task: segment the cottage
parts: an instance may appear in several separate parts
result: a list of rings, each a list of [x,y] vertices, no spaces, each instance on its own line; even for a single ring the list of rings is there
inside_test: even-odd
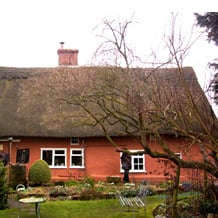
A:
[[[190,122],[192,110],[188,107],[187,93],[181,83],[185,84],[187,91],[191,93],[194,101],[204,117],[204,121],[208,128],[212,130],[214,117],[209,104],[197,80],[194,70],[190,67],[184,67],[181,74],[177,68],[163,69],[124,69],[113,67],[81,67],[77,66],[78,50],[65,49],[61,47],[58,51],[59,59],[59,66],[55,68],[22,68],[0,67],[0,149],[9,154],[9,164],[25,164],[28,170],[32,163],[38,159],[42,159],[46,161],[51,169],[53,181],[62,181],[92,177],[97,180],[105,180],[110,176],[123,177],[120,158],[122,152],[117,152],[117,147],[123,149],[125,148],[133,152],[142,151],[131,156],[132,166],[130,173],[130,180],[134,182],[146,179],[153,181],[164,181],[168,172],[166,164],[162,159],[155,159],[144,153],[142,145],[132,136],[139,133],[136,125],[129,126],[130,122],[135,122],[135,117],[141,114],[146,117],[146,140],[153,150],[161,150],[160,145],[152,133],[154,130],[161,134],[169,146],[179,158],[199,160],[200,149],[196,142],[190,143],[184,133],[179,135],[170,127],[170,123],[160,121],[166,114],[174,120],[178,119],[175,110],[183,108],[184,114],[180,114],[184,119],[183,126],[185,130],[202,132],[194,119]],[[81,109],[84,104],[93,111],[102,111],[103,103],[110,104],[110,108],[118,107],[123,114],[131,115],[125,123],[109,115],[109,111],[104,111],[104,116],[99,112],[98,121],[92,118],[90,113]],[[103,127],[98,123],[100,119],[104,120],[107,131],[113,139],[114,144],[106,138]],[[100,90],[105,88],[110,101],[104,103]],[[184,181],[188,181],[190,175],[185,170],[180,177]],[[119,107],[112,100],[116,95],[119,100]],[[173,110],[171,103],[175,106]],[[94,101],[98,102],[97,107]],[[94,89],[98,87],[98,92]],[[74,96],[72,101],[72,92]],[[126,130],[130,131],[128,135]]]

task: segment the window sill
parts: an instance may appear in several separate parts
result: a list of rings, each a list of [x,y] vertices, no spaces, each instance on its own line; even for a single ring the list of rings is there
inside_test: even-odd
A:
[[[49,168],[61,169],[68,168],[66,166],[49,166]]]

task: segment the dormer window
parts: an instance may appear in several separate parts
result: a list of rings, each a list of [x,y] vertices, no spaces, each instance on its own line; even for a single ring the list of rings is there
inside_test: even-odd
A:
[[[70,142],[71,145],[79,145],[79,138],[77,137],[71,137]]]

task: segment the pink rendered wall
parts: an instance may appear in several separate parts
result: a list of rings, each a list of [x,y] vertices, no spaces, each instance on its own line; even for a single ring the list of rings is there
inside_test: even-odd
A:
[[[70,138],[21,138],[20,142],[12,144],[12,149],[11,162],[15,164],[16,162],[16,157],[17,149],[21,149],[30,148],[30,157],[29,162],[27,165],[27,171],[34,161],[41,158],[41,148],[67,148],[67,164],[66,168],[51,168],[52,176],[52,180],[64,180],[84,178],[86,176],[92,177],[99,180],[105,180],[107,176],[118,176],[122,177],[124,175],[120,171],[120,153],[116,152],[116,148],[111,145],[105,138],[85,138],[84,140],[80,140],[81,144],[79,145],[70,145]],[[130,181],[142,181],[144,178],[152,181],[162,181],[165,179],[164,172],[166,168],[161,160],[152,158],[147,155],[145,157],[145,168],[146,172],[138,173],[130,173]],[[175,152],[182,152],[182,159],[199,159],[199,151],[198,147],[193,145],[185,153],[184,146],[188,143],[181,139],[173,139],[170,137],[166,137],[167,141]],[[70,148],[84,148],[85,152],[85,169],[78,169],[70,168]],[[115,139],[120,149],[125,147],[131,150],[142,150],[141,146],[128,138],[117,138]],[[155,140],[150,140],[153,150],[161,150]],[[189,178],[185,172],[182,172],[182,180],[187,181]],[[8,143],[4,143],[4,150],[8,153]]]

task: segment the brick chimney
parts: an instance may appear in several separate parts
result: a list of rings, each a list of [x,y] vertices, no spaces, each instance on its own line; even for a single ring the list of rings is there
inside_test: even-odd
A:
[[[64,46],[64,42],[60,42],[60,47],[57,52],[58,56],[58,62],[59,66],[77,66],[78,64],[78,56],[79,50],[75,49],[65,49]]]

